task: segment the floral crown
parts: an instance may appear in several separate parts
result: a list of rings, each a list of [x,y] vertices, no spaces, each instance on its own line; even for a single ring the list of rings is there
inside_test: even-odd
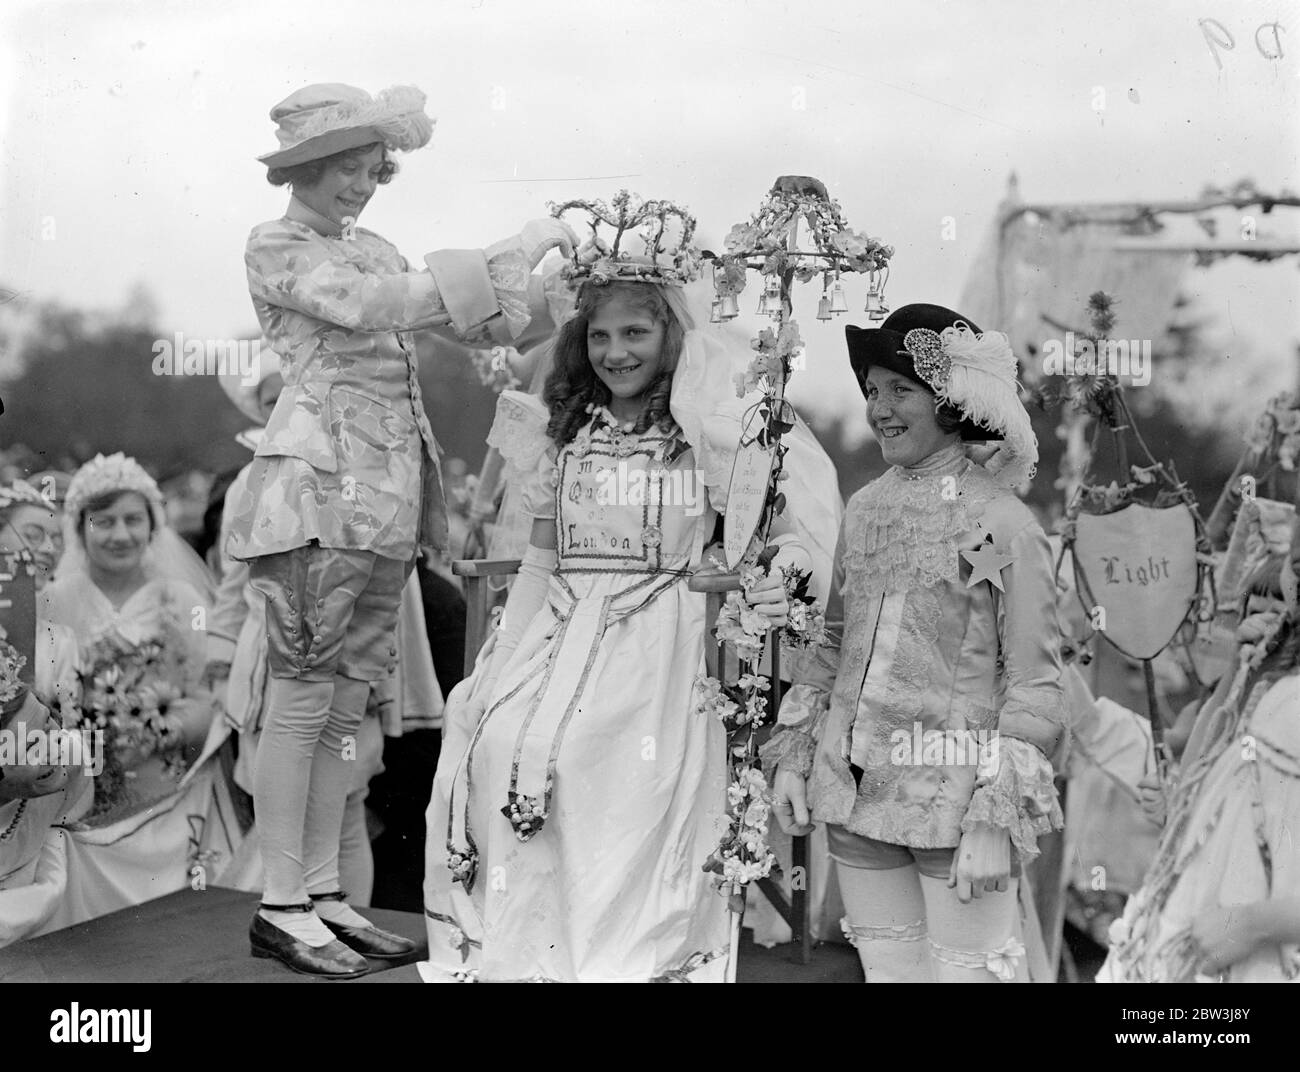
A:
[[[72,479],[67,492],[65,520],[74,526],[87,502],[114,491],[130,491],[139,493],[146,499],[156,528],[161,528],[165,522],[162,494],[157,484],[137,462],[122,452],[107,456],[100,454],[80,468]]]
[[[588,280],[598,284],[624,280],[681,286],[698,279],[701,269],[699,253],[691,244],[696,225],[696,219],[684,208],[664,200],[643,200],[623,189],[608,203],[596,200],[572,200],[559,204],[549,203],[552,215],[558,219],[570,211],[583,210],[592,236],[575,251],[573,261],[561,271],[563,278],[575,284]],[[602,238],[600,225],[612,230],[612,238]]]

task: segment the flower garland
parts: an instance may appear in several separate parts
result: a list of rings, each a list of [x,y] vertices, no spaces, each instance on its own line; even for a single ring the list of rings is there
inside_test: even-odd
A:
[[[808,282],[827,269],[827,265],[804,257],[787,248],[787,236],[797,220],[802,217],[808,224],[818,247],[838,254],[838,262],[830,264],[832,270],[855,272],[877,271],[886,267],[895,250],[868,235],[849,228],[838,202],[810,191],[794,193],[774,188],[768,195],[750,221],[732,227],[724,243],[729,255],[722,257],[724,264],[758,256],[763,258],[762,271],[764,275],[779,274],[793,266],[798,282]],[[743,266],[738,289],[743,289]]]
[[[768,843],[770,808],[768,785],[757,756],[757,731],[764,725],[768,712],[769,678],[756,673],[770,632],[767,619],[748,604],[748,591],[769,568],[778,548],[768,547],[758,559],[758,568],[741,568],[742,590],[730,592],[719,614],[713,636],[737,649],[742,672],[734,684],[726,684],[711,676],[697,678],[697,715],[718,718],[727,730],[731,780],[727,792],[727,827],[716,849],[704,864],[704,870],[713,874],[720,893],[728,897],[730,910],[739,913],[744,909],[744,888],[751,882],[768,877],[777,860]],[[787,623],[775,632],[781,649],[810,647],[826,643],[824,608],[809,593],[810,574],[797,567],[779,567],[790,608]]]
[[[737,397],[742,398],[755,389],[763,389],[766,397],[770,393],[783,369],[788,369],[796,357],[802,353],[803,343],[797,322],[790,320],[781,325],[779,332],[774,332],[769,328],[762,329],[757,337],[751,341],[751,348],[757,352],[745,372],[736,374],[734,379]]]

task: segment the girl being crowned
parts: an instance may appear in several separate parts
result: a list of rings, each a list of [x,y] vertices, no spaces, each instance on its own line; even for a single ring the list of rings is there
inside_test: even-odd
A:
[[[577,290],[575,314],[560,328],[543,397],[503,392],[489,440],[515,472],[532,535],[498,630],[475,671],[449,698],[443,750],[429,807],[425,895],[431,960],[420,967],[426,979],[625,981],[722,979],[728,944],[727,904],[703,868],[725,827],[724,727],[698,710],[692,687],[704,668],[705,598],[687,587],[718,524],[740,430],[733,361],[745,349],[689,313],[684,286],[696,277],[696,255],[688,246],[695,222],[665,202],[639,204],[622,193],[609,209],[584,204],[623,224],[611,252],[594,236],[566,271]],[[785,622],[788,598],[775,570],[749,589],[749,602],[775,626]],[[675,213],[681,236],[675,250],[660,246],[664,212]],[[634,226],[646,224],[645,254]]]

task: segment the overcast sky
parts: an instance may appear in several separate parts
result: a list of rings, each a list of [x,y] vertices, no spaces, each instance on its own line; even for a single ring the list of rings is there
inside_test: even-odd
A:
[[[776,174],[793,171],[823,178],[854,226],[897,246],[889,298],[955,303],[975,250],[1014,169],[1026,201],[1194,198],[1207,182],[1228,183],[1249,174],[1263,189],[1300,188],[1296,165],[1300,71],[1300,22],[1296,3],[1154,0],[939,2],[644,0],[439,0],[189,3],[100,1],[8,5],[0,23],[0,281],[35,296],[90,307],[118,306],[136,281],[156,294],[164,329],[213,338],[254,330],[241,255],[250,226],[282,214],[287,195],[269,186],[254,157],[275,148],[270,106],[306,82],[342,81],[371,90],[408,82],[427,91],[438,125],[430,147],[402,159],[402,173],[370,204],[364,222],[414,258],[433,248],[486,245],[545,212],[546,200],[612,195],[620,186],[685,203],[701,218],[701,239],[713,243],[754,210]],[[1218,274],[1210,301],[1230,305],[1234,327],[1277,344],[1297,337],[1295,260],[1261,271]],[[801,309],[811,364],[791,393],[816,408],[860,408],[838,334],[813,322],[814,288],[808,286]],[[1266,60],[1255,43],[1258,26],[1280,20],[1283,60]],[[1197,22],[1217,18],[1237,43],[1217,60]],[[956,220],[956,238],[941,235],[946,216]]]

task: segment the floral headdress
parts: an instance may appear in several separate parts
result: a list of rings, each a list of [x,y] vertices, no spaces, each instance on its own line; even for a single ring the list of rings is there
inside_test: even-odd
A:
[[[20,479],[16,479],[8,484],[0,485],[0,510],[5,510],[16,505],[33,505],[49,510],[53,510],[55,505],[27,481]]]
[[[88,573],[88,557],[77,530],[82,510],[94,499],[112,492],[134,492],[144,496],[153,522],[151,538],[142,562],[147,577],[181,581],[189,585],[205,600],[210,601],[213,587],[212,580],[202,560],[168,524],[163,496],[156,482],[134,459],[119,452],[108,456],[98,455],[79,469],[69,485],[63,522],[65,553],[59,565],[59,582],[73,583],[73,577]]]
[[[100,454],[80,468],[74,476],[68,489],[64,524],[75,531],[81,511],[88,502],[113,491],[127,491],[139,493],[145,498],[153,519],[155,532],[166,525],[163,496],[157,484],[137,462],[123,453],[119,452],[108,456]],[[74,540],[68,539],[68,547],[73,546]],[[66,533],[70,538],[75,533]]]
[[[621,280],[652,283],[679,287],[698,279],[701,269],[699,253],[691,244],[696,225],[696,219],[683,208],[665,200],[643,200],[622,189],[609,204],[596,200],[572,200],[549,206],[553,216],[560,218],[570,211],[583,210],[592,236],[575,251],[573,261],[562,270],[562,276],[574,286],[588,280],[598,284]],[[601,233],[602,224],[607,230],[604,237]]]

